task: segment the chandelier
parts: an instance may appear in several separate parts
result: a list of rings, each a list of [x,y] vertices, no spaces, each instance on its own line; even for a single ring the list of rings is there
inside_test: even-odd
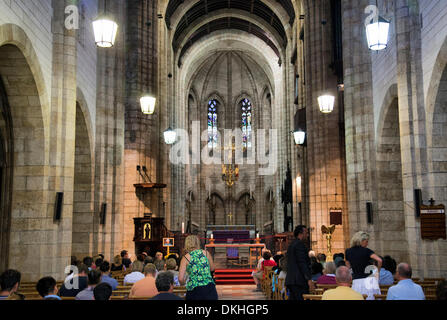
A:
[[[225,182],[227,186],[231,188],[238,180],[239,176],[239,169],[238,165],[233,166],[232,164],[228,165],[222,165],[222,180]]]

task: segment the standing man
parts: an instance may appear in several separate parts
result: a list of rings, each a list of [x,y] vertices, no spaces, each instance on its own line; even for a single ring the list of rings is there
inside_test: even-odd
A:
[[[305,242],[308,238],[308,230],[306,226],[300,225],[294,229],[294,235],[296,239],[289,247],[287,251],[288,256],[287,271],[285,282],[286,287],[289,291],[289,300],[303,300],[303,294],[309,294],[310,289],[314,290],[314,285],[311,279],[310,259],[308,253],[308,249],[305,244]]]

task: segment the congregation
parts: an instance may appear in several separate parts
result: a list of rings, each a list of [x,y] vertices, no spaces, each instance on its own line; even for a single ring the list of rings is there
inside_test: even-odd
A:
[[[330,259],[323,253],[317,254],[313,251],[309,251],[306,245],[308,234],[306,226],[297,226],[294,232],[295,240],[285,252],[277,252],[274,256],[269,249],[262,249],[262,256],[252,274],[258,292],[263,292],[267,300],[445,300],[447,289],[445,279],[420,279],[412,278],[412,267],[403,261],[398,264],[390,255],[380,256],[368,248],[369,234],[360,231],[353,236],[350,248],[344,253],[336,253]],[[72,257],[70,272],[61,284],[52,277],[44,277],[31,286],[21,282],[21,275],[19,271],[10,269],[0,275],[0,300],[117,300],[121,299],[154,300],[218,300],[214,276],[214,261],[208,251],[201,249],[199,237],[193,235],[186,238],[183,258],[176,253],[164,257],[160,251],[153,258],[146,253],[138,254],[132,262],[127,250],[114,257],[112,265],[100,253],[95,257],[86,257],[79,261],[76,257]]]

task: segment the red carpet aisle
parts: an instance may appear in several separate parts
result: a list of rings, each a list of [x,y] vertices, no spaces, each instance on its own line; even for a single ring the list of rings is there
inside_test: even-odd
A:
[[[253,279],[251,275],[253,271],[252,269],[215,269],[215,279],[217,285],[254,285]]]
[[[266,300],[266,298],[262,292],[254,292],[257,286],[253,285],[217,285],[218,297],[219,295],[219,300]]]

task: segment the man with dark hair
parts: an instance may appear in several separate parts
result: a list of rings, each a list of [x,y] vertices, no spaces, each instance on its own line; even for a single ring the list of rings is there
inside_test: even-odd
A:
[[[122,250],[120,256],[121,254],[122,259],[122,263],[126,269],[128,269],[132,263],[130,259],[130,257],[127,250]]]
[[[99,283],[93,290],[94,300],[101,301],[109,301],[112,295],[112,287],[107,283]]]
[[[93,258],[88,256],[86,257],[84,257],[83,261],[83,265],[84,263],[88,268],[89,271],[92,270]]]
[[[93,291],[96,286],[100,283],[101,279],[101,272],[98,270],[91,270],[88,274],[88,287],[77,294],[75,299],[78,300],[94,300],[94,296]]]
[[[152,298],[151,300],[183,300],[183,299],[173,294],[174,286],[174,276],[172,272],[168,271],[163,271],[165,272],[160,272],[157,277],[155,282],[157,290],[158,290],[159,294]]]
[[[56,281],[54,278],[50,277],[45,277],[43,278],[42,278],[37,282],[36,289],[40,295],[44,300],[61,300],[61,299],[57,294],[58,290]]]
[[[303,300],[303,294],[309,293],[309,290],[315,288],[311,279],[312,275],[310,267],[310,259],[308,253],[308,249],[305,244],[308,238],[308,231],[307,227],[303,225],[298,225],[293,232],[296,239],[289,247],[287,251],[288,256],[287,273],[285,283],[286,286],[289,291],[289,300]]]
[[[11,296],[17,292],[19,287],[21,278],[21,274],[20,272],[15,270],[10,269],[5,271],[0,275],[0,285],[1,289],[0,294],[0,300],[4,300],[9,298]]]
[[[425,296],[421,286],[415,283],[411,280],[412,274],[412,269],[410,265],[406,263],[400,263],[397,267],[396,275],[396,279],[399,280],[398,284],[389,288],[387,296],[387,300],[425,300]]]
[[[62,297],[76,297],[77,294],[83,290],[88,287],[88,278],[87,276],[89,271],[87,266],[85,264],[81,264],[78,269],[79,274],[74,274],[73,279],[67,279],[61,287],[58,294]]]
[[[99,269],[101,272],[102,273],[101,282],[109,284],[112,288],[112,290],[116,290],[118,286],[118,281],[110,276],[110,263],[107,261],[103,261]]]
[[[98,258],[96,259],[94,265],[95,263],[95,269],[98,269],[99,271],[99,267],[100,269],[102,262],[103,264],[103,260],[102,258]]]

